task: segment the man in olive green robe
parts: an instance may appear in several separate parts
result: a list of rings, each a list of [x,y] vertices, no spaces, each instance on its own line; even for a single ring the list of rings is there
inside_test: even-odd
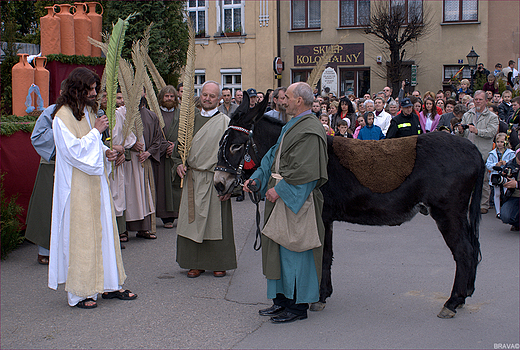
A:
[[[229,117],[219,112],[217,108],[221,95],[220,85],[213,81],[207,81],[202,88],[200,99],[203,108],[200,112],[196,109],[193,138],[186,165],[181,164],[180,156],[176,153],[177,174],[184,179],[177,229],[177,261],[181,268],[189,269],[188,276],[192,278],[197,277],[206,270],[212,270],[215,277],[222,277],[226,275],[226,270],[235,269],[237,265],[233,229],[232,210],[228,195],[219,197],[213,182],[214,169],[216,165],[219,142],[229,124]]]
[[[270,316],[273,323],[285,323],[307,318],[308,303],[319,301],[319,285],[321,278],[323,247],[325,229],[321,217],[323,205],[323,196],[319,189],[327,180],[327,164],[328,160],[326,136],[324,129],[311,110],[313,99],[312,89],[305,83],[295,83],[288,88],[286,94],[287,114],[294,116],[282,129],[280,137],[277,142],[262,159],[261,165],[244,185],[244,190],[250,192],[248,186],[251,181],[260,187],[260,192],[267,198],[265,212],[265,223],[269,218],[277,200],[282,200],[286,207],[296,214],[312,192],[313,197],[318,235],[322,244],[320,247],[301,252],[292,251],[278,244],[262,234],[262,254],[263,272],[267,279],[267,297],[273,299],[274,305],[269,308],[259,311],[260,315]],[[274,169],[274,159],[280,151],[279,173],[283,179],[277,183],[272,176]],[[283,136],[281,151],[279,147]],[[309,226],[308,231],[312,230]]]

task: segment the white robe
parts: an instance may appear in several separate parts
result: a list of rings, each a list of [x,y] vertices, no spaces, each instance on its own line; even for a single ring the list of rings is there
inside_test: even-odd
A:
[[[125,162],[114,169],[113,174],[109,176],[111,193],[112,191],[115,212],[118,217],[123,215],[123,213],[126,209],[125,182],[125,167],[130,166],[129,162]],[[126,115],[126,107],[122,106],[115,111],[116,122],[112,134],[112,141],[113,145],[122,145],[125,149],[129,149],[135,144],[136,140],[135,136],[131,131],[123,142],[122,130]]]
[[[101,236],[102,269],[100,283],[98,280],[98,287],[85,286],[85,290],[69,290],[67,285],[65,290],[81,298],[76,298],[75,302],[103,291],[99,287],[99,282],[105,290],[116,290],[120,288],[126,276],[123,268],[119,276],[117,262],[120,257],[120,246],[115,244],[114,233],[114,222],[110,191],[106,174],[110,172],[110,163],[106,161],[105,152],[108,148],[101,142],[101,135],[97,129],[93,128],[94,117],[86,118],[91,128],[89,133],[78,139],[65,125],[61,119],[56,116],[53,122],[53,131],[56,148],[56,162],[54,186],[48,281],[49,288],[57,289],[59,283],[66,283],[69,272],[69,253],[71,215],[79,214],[71,212],[71,186],[74,168],[91,176],[99,176],[101,188],[100,193],[100,220],[102,229]],[[82,258],[70,256],[77,261]],[[85,116],[89,115],[85,108]]]

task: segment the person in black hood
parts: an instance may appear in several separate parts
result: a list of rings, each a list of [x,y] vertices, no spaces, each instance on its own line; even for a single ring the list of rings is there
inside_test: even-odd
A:
[[[404,98],[401,102],[401,112],[395,117],[391,121],[386,137],[387,139],[392,138],[396,138],[415,135],[418,135],[422,133],[420,124],[418,116],[414,113],[413,109],[413,105],[409,98]]]

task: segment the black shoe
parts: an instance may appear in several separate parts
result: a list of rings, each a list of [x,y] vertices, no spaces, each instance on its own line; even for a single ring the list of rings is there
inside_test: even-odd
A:
[[[265,316],[274,316],[278,315],[284,311],[285,309],[285,307],[280,306],[276,305],[272,305],[271,307],[264,309],[258,311],[260,315]]]
[[[307,314],[303,315],[297,315],[285,310],[278,315],[279,316],[274,316],[270,318],[270,321],[274,323],[287,323],[292,322],[298,320],[306,319],[307,318]]]
[[[245,196],[241,195],[237,197],[236,196],[236,201],[239,202],[244,201],[244,197]]]

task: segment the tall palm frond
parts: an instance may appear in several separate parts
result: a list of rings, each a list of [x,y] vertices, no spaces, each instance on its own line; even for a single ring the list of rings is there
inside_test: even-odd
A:
[[[189,44],[187,52],[187,57],[184,76],[183,79],[184,92],[180,108],[179,125],[178,136],[178,149],[183,165],[185,165],[191,146],[193,136],[195,115],[194,92],[195,64],[195,33],[191,21],[188,20],[189,38]]]

